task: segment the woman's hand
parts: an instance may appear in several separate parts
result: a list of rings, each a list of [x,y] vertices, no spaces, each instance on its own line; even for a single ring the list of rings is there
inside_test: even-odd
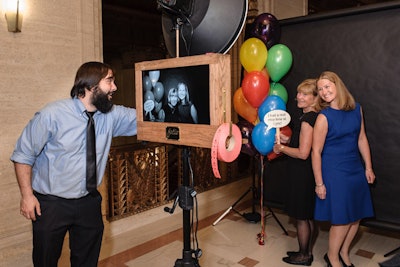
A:
[[[284,144],[288,144],[290,141],[290,136],[287,136],[281,133],[280,134],[280,142]]]
[[[274,153],[279,154],[283,151],[284,147],[283,145],[279,144],[275,144],[273,148]]]
[[[326,188],[324,184],[320,185],[316,185],[315,190],[315,191],[317,195],[320,199],[325,199],[326,197]]]
[[[372,169],[366,169],[365,172],[367,180],[369,184],[373,184],[375,180],[375,178],[376,178],[374,173]]]

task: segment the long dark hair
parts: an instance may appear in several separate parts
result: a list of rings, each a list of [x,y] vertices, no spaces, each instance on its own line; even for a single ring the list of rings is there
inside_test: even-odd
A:
[[[113,69],[107,64],[99,62],[87,62],[80,66],[80,67],[77,71],[75,79],[74,85],[71,90],[70,94],[72,98],[77,97],[85,97],[85,89],[90,89],[98,85],[101,80],[107,76],[109,70]]]

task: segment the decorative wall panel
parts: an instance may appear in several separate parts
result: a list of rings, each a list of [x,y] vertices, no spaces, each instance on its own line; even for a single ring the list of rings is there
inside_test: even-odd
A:
[[[168,185],[168,158],[167,147],[164,145],[149,145],[145,147],[137,146],[128,146],[112,148],[109,155],[107,170],[109,189],[109,205],[108,216],[111,220],[116,219],[141,212],[158,206],[164,204],[168,201],[169,190]]]

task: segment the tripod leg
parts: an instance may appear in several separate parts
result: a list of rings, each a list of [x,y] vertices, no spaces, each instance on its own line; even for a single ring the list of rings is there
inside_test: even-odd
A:
[[[212,225],[214,226],[221,220],[232,210],[233,210],[238,213],[234,208],[252,189],[252,187],[250,187],[240,198],[225,211]],[[241,215],[240,212],[239,214]]]
[[[214,226],[221,220],[231,211],[233,207],[232,206],[228,208],[216,221],[214,221],[212,225]]]
[[[399,250],[400,250],[400,247],[398,247],[393,250],[385,254],[384,257],[387,257],[393,254]]]
[[[286,236],[287,234],[288,236],[288,232],[287,231],[276,216],[273,210],[268,206],[267,207],[268,209],[271,214],[279,225],[284,232]]]

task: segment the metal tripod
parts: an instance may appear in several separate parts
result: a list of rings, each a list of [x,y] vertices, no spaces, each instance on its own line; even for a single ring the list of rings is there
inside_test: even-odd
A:
[[[252,184],[249,188],[244,194],[240,196],[238,200],[229,207],[218,219],[214,221],[212,225],[214,226],[220,221],[232,210],[244,218],[248,221],[252,223],[256,223],[260,221],[261,217],[260,213],[256,212],[255,205],[257,201],[258,197],[257,198],[258,192],[257,194],[256,179],[256,172],[255,170],[257,166],[255,165],[253,169],[252,178]],[[235,206],[250,192],[252,192],[253,196],[252,203],[252,211],[248,213],[241,213],[235,209]],[[272,216],[281,228],[285,234],[285,235],[289,235],[287,231],[279,220],[270,206],[266,205],[267,208],[269,212],[263,219],[269,215],[273,215]],[[264,164],[264,163],[260,160],[260,164]],[[261,180],[264,177],[260,177]]]
[[[261,216],[260,213],[256,212],[255,208],[255,204],[257,197],[257,189],[255,185],[256,181],[255,172],[253,167],[252,180],[252,184],[244,194],[224,212],[215,222],[214,220],[213,226],[214,226],[221,220],[232,210],[250,222],[255,223],[259,222],[261,220]],[[235,207],[249,192],[252,192],[253,196],[252,207],[252,212],[248,213],[241,213],[235,209]]]
[[[183,166],[183,180],[182,184],[179,188],[172,208],[166,207],[164,209],[166,212],[173,213],[177,204],[182,208],[183,212],[183,243],[182,258],[175,261],[174,267],[200,267],[198,260],[202,253],[200,249],[195,249],[195,250],[191,248],[191,221],[190,217],[194,204],[193,198],[195,197],[196,193],[193,187],[190,186],[190,173],[189,169],[190,165],[189,161],[190,153],[189,148],[185,146],[182,150]],[[195,257],[191,257],[194,253]]]

